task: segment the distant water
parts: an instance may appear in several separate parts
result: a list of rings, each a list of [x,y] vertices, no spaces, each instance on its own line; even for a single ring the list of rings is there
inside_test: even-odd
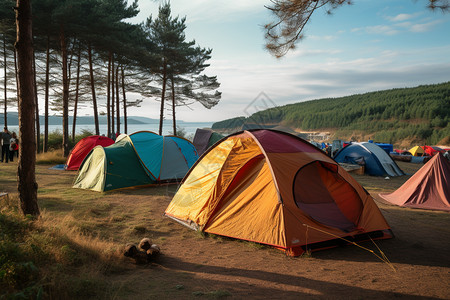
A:
[[[196,128],[210,128],[214,122],[186,122],[180,121],[176,124],[186,133],[186,138],[192,139],[195,134]],[[151,123],[149,124],[128,124],[128,134],[130,134],[139,131],[152,131],[158,134],[159,128],[159,123]],[[80,134],[83,130],[87,130],[95,134],[95,124],[82,124],[76,126],[76,134]],[[163,135],[168,135],[173,133],[172,125],[172,121],[165,121],[163,125]],[[62,125],[49,125],[49,133],[56,131],[62,132]],[[101,135],[107,135],[107,128],[106,124],[100,124],[99,128]],[[8,126],[9,131],[18,133],[18,126]],[[41,135],[44,131],[44,127],[42,124],[40,127]],[[72,132],[72,126],[70,123],[69,128],[69,136]],[[123,124],[121,124],[121,129],[123,132]]]

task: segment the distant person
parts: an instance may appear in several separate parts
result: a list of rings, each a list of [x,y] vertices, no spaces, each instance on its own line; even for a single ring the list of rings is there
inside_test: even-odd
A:
[[[9,152],[10,156],[10,161],[13,162],[14,157],[15,153],[18,158],[19,141],[18,140],[15,132],[13,132],[11,136],[12,136],[10,140]]]
[[[445,158],[448,158],[446,159],[450,161],[450,150],[447,150],[443,155]]]
[[[336,155],[339,149],[334,149],[336,150],[332,151],[332,157],[334,158]]]
[[[4,159],[8,164],[9,156],[9,149],[11,136],[7,128],[8,127],[4,127],[4,131],[2,133],[1,137],[2,151],[1,158],[0,162],[4,162]]]
[[[332,154],[332,151],[331,146],[329,146],[327,145],[325,149],[326,149],[326,153],[330,158]]]

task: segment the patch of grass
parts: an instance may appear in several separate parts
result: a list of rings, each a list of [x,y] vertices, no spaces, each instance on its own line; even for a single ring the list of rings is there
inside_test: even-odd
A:
[[[312,258],[312,251],[308,249],[299,256],[302,258]]]
[[[45,210],[41,211],[41,218],[37,220],[24,217],[17,210],[17,196],[12,196],[10,201],[2,201],[0,208],[0,298],[10,299],[75,298],[101,298],[105,291],[111,294],[115,293],[104,273],[110,274],[124,268],[120,266],[121,255],[118,251],[116,245],[95,235],[85,233],[77,226],[68,225],[75,221],[69,212],[64,218],[51,215]]]
[[[192,293],[193,295],[198,297],[201,296],[205,296],[209,298],[218,298],[231,297],[232,295],[229,291],[225,290],[217,290],[215,291],[206,292],[200,291],[195,291]]]
[[[247,241],[239,241],[241,242],[252,248],[259,249],[267,249],[268,247],[268,246],[263,244]]]
[[[26,235],[32,225],[29,220],[18,215],[15,210],[9,210],[3,203],[0,215],[0,298],[4,298],[20,299],[21,297],[28,298],[34,298],[40,293],[42,293],[42,286],[39,282],[39,270],[36,266],[33,257],[34,247],[29,247],[25,241]]]
[[[209,234],[203,231],[199,230],[198,230],[196,231],[195,232],[196,236],[201,239],[206,239],[209,235]]]
[[[147,230],[145,226],[135,226],[134,228],[134,232],[137,234],[143,234],[147,232]]]

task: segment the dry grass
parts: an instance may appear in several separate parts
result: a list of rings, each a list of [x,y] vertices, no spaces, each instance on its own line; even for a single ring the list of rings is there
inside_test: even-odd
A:
[[[37,154],[36,159],[36,163],[39,164],[63,164],[66,162],[66,158],[63,156],[63,152],[62,148],[57,150],[52,150],[45,153],[41,153]]]
[[[382,205],[382,210],[397,235],[396,239],[379,242],[399,270],[397,274],[387,272],[387,267],[359,249],[342,248],[305,255],[305,259],[286,258],[281,252],[270,247],[212,235],[204,237],[162,216],[163,212],[176,190],[176,186],[165,186],[100,193],[71,188],[75,172],[48,169],[52,165],[37,165],[36,170],[36,179],[39,186],[38,194],[41,219],[34,221],[24,218],[17,212],[17,184],[15,175],[17,167],[16,163],[1,166],[0,187],[11,194],[0,203],[0,213],[6,215],[12,228],[21,230],[12,243],[21,249],[24,262],[33,261],[39,270],[39,279],[30,284],[28,298],[34,298],[41,290],[45,299],[186,299],[233,297],[240,298],[297,298],[318,295],[335,295],[336,290],[342,291],[341,299],[351,294],[355,298],[391,298],[397,295],[411,296],[424,294],[415,284],[415,276],[427,278],[437,277],[441,283],[445,281],[445,264],[438,258],[446,256],[445,241],[438,238],[449,231],[435,230],[450,221],[450,214],[407,209]],[[162,248],[161,260],[145,266],[139,266],[121,254],[124,245],[130,242],[137,244],[144,236],[150,238]],[[354,176],[373,194],[382,191],[392,191],[402,184],[407,178],[386,179],[372,176]],[[410,175],[422,166],[399,162],[400,167]],[[444,288],[428,287],[438,298],[447,295]],[[397,275],[403,277],[401,286],[394,282]],[[429,237],[435,242],[430,247],[424,240]],[[0,299],[4,290],[0,287]]]

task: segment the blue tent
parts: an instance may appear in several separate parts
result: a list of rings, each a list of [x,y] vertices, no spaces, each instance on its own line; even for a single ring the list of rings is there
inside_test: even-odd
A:
[[[339,163],[347,163],[364,165],[366,174],[378,176],[400,176],[405,174],[386,152],[376,144],[365,142],[363,143],[353,143],[340,150],[334,157],[335,161]]]
[[[388,155],[393,152],[394,152],[393,144],[383,143],[381,143],[375,142],[376,146],[377,145],[385,151]],[[370,143],[375,143],[371,140],[367,141]]]

